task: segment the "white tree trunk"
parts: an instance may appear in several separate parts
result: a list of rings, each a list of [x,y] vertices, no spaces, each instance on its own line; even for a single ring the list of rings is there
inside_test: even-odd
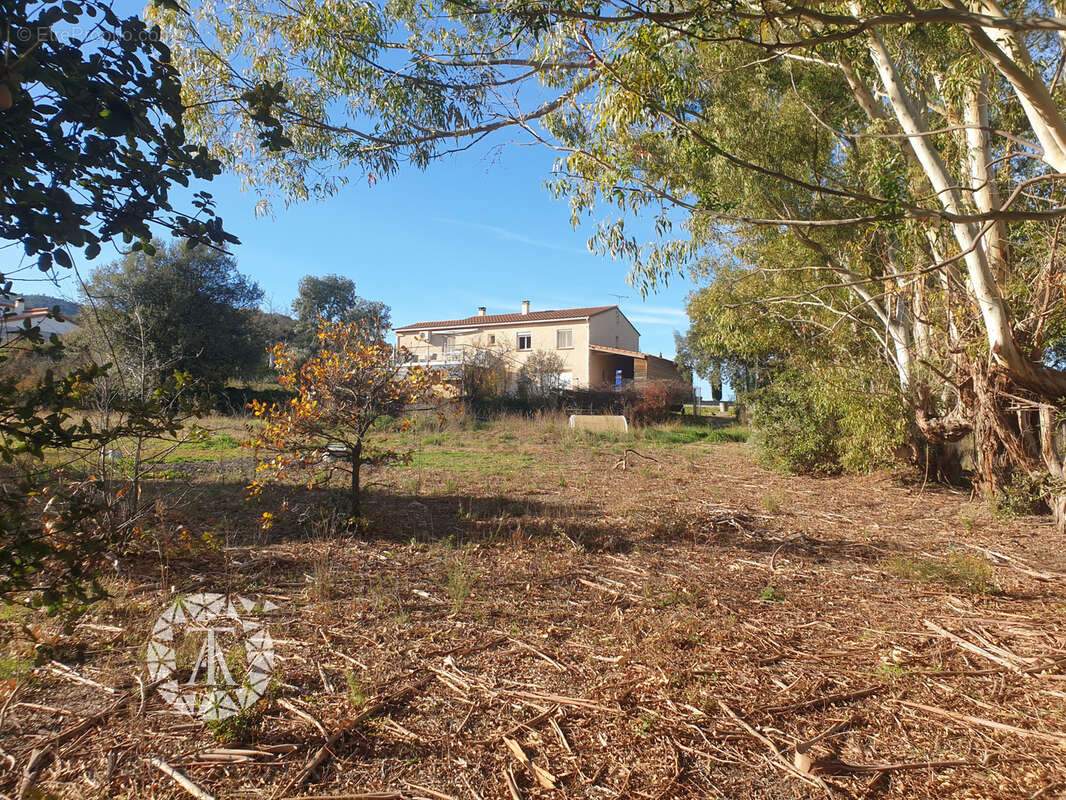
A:
[[[1000,208],[1000,201],[992,163],[988,115],[987,78],[982,77],[978,86],[964,90],[964,114],[967,169],[974,206],[980,212],[991,212]],[[992,273],[1000,284],[1006,281],[1009,273],[1006,224],[998,220],[989,223],[984,234],[984,240]]]
[[[970,288],[980,310],[992,356],[995,361],[1033,389],[1047,393],[1066,394],[1066,377],[1045,368],[1038,368],[1023,356],[1014,339],[1009,313],[990,267],[981,227],[975,223],[960,222],[949,225],[966,265]],[[918,113],[899,76],[898,71],[879,34],[873,30],[868,37],[869,51],[895,115],[944,210],[961,216],[966,213],[960,188],[950,175],[938,152],[934,148]]]

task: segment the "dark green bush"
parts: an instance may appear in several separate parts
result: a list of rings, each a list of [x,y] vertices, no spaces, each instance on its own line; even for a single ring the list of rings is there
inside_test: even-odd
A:
[[[887,382],[838,368],[813,371],[786,370],[778,373],[770,384],[750,395],[753,439],[763,463],[780,470],[799,473],[832,474],[842,472],[863,472],[887,466],[894,462],[894,452],[906,435],[906,412],[900,400],[887,390]]]

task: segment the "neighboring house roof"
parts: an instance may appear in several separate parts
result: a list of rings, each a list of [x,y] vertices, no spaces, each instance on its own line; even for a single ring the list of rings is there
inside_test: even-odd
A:
[[[648,359],[663,361],[671,364],[676,363],[669,359],[651,354],[620,348],[593,344],[589,344],[589,349],[595,351],[647,360]]]
[[[0,301],[0,338],[16,335],[25,325],[28,320],[30,325],[38,328],[43,336],[47,337],[54,333],[59,334],[65,333],[75,328],[75,324],[66,319],[58,320],[48,316],[52,309],[43,307],[35,308],[24,308],[21,303],[12,303]]]
[[[455,328],[478,328],[497,325],[513,325],[517,323],[528,323],[558,321],[576,319],[586,319],[597,314],[617,308],[615,305],[577,308],[542,311],[531,311],[525,314],[515,313],[488,315],[476,315],[460,319],[428,321],[409,324],[394,330],[398,333],[429,329],[436,330]]]

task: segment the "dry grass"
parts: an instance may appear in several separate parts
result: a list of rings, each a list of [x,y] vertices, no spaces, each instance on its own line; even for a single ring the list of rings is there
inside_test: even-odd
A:
[[[137,675],[152,622],[171,597],[170,586],[160,587],[150,559],[127,558],[112,581],[126,600],[96,608],[70,635],[38,619],[39,633],[61,641],[72,676],[42,661],[1,716],[0,746],[15,762],[0,778],[0,791],[15,794],[25,766],[48,740],[129,693],[134,702],[63,741],[37,766],[40,797],[177,798],[189,795],[147,762],[160,757],[216,797],[335,796],[377,792],[408,798],[768,798],[1049,798],[1066,786],[1061,746],[1066,742],[1066,632],[1062,620],[1066,560],[1050,525],[973,517],[962,495],[902,484],[894,477],[793,479],[757,468],[742,444],[627,442],[578,438],[556,422],[515,420],[496,425],[416,431],[412,443],[436,459],[382,473],[368,500],[370,526],[358,534],[320,528],[329,492],[278,491],[293,509],[266,533],[255,524],[262,509],[239,497],[248,465],[236,460],[220,482],[218,465],[189,477],[202,497],[196,507],[173,512],[169,524],[219,531],[227,547],[170,554],[168,575],[176,592],[225,591],[268,597],[280,607],[269,619],[279,657],[275,693],[227,730],[228,752],[204,726],[174,714],[153,694],[140,708]],[[0,620],[9,656],[27,656],[20,620]],[[612,470],[626,445],[657,458],[646,466]],[[327,740],[319,728],[339,735],[310,773],[304,769]],[[792,768],[797,744],[812,761],[808,770]],[[501,455],[523,459],[518,469],[505,469]],[[329,592],[317,591],[319,571],[329,574]]]

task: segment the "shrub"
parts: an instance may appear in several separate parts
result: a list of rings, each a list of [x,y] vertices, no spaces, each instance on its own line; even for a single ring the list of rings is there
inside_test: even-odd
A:
[[[1033,473],[1017,472],[1011,477],[1010,481],[1001,486],[999,492],[991,498],[996,514],[1007,519],[1046,512],[1048,507],[1045,499],[1048,480],[1047,474],[1038,472]]]
[[[647,383],[627,393],[627,415],[632,422],[645,424],[662,421],[670,417],[671,413],[679,402],[683,402],[685,396],[674,382],[656,381]]]
[[[878,380],[841,369],[832,368],[815,372],[787,370],[778,373],[770,384],[750,395],[753,435],[761,460],[771,467],[789,472],[827,474],[870,471],[893,463],[895,449],[904,440],[906,413],[899,398],[883,390]]]
[[[249,386],[227,386],[215,392],[213,399],[215,411],[228,415],[243,415],[250,414],[250,408],[253,402],[259,402],[267,405],[276,404],[282,405],[291,399],[294,395],[292,391],[278,386],[253,387]]]

